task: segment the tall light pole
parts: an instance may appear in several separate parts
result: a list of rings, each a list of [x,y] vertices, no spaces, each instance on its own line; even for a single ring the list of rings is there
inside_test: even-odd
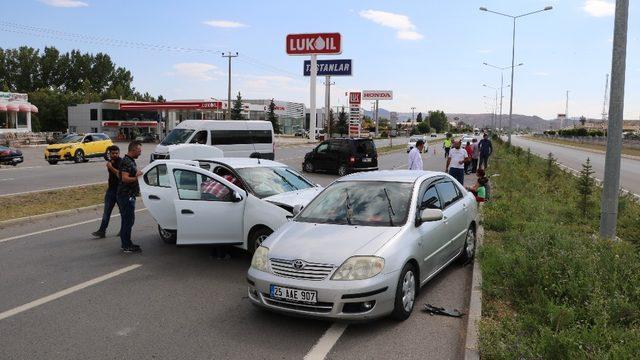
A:
[[[609,121],[607,133],[607,148],[605,162],[603,189],[601,199],[600,236],[604,238],[614,239],[616,235],[620,179],[621,157],[623,122],[624,96],[628,17],[629,0],[616,0],[612,60],[611,83],[609,110]]]
[[[504,86],[503,81],[503,71],[507,69],[511,68],[511,66],[501,67],[490,64],[486,62],[483,62],[484,65],[500,70],[501,75],[500,96],[500,105],[499,124],[498,129],[502,130],[503,107],[503,89],[512,86],[510,85]],[[516,66],[516,67],[524,65],[524,63],[520,63],[514,66]]]
[[[513,19],[512,46],[511,76],[511,81],[510,100],[509,123],[509,128],[508,139],[509,145],[511,142],[512,125],[513,103],[514,74],[515,60],[515,45],[516,23],[516,19],[544,11],[552,10],[554,8],[551,6],[547,6],[540,10],[535,11],[515,16],[494,11],[489,10],[485,7],[478,8],[482,11],[489,12],[499,15],[507,17]]]
[[[234,55],[230,52],[226,53],[226,55],[223,51],[222,56],[228,58],[228,98],[227,105],[226,120],[230,120],[231,118],[230,114],[231,108],[231,59],[240,55],[236,51]]]

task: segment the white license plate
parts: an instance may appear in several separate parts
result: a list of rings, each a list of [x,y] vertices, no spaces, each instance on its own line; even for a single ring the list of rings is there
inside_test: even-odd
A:
[[[317,303],[317,292],[313,291],[290,288],[283,287],[275,285],[270,285],[270,297],[295,302],[300,302],[313,304]]]
[[[370,158],[364,158],[363,157],[362,162],[368,163],[372,162],[372,159]]]

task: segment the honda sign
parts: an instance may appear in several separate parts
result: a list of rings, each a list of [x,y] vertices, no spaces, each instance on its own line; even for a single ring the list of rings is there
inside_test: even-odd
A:
[[[362,99],[365,100],[392,100],[393,98],[393,92],[390,90],[363,90],[362,93]]]

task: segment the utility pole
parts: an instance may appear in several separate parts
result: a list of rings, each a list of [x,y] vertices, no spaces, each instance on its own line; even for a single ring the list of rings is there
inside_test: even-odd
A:
[[[411,107],[412,113],[412,127],[414,124],[414,112],[416,108],[417,107]]]
[[[222,56],[228,58],[228,94],[227,105],[226,120],[230,120],[231,118],[230,114],[231,108],[231,59],[240,55],[236,51],[234,55],[230,52],[226,53],[226,55],[223,51]]]
[[[560,126],[561,130],[564,126],[564,119],[569,120],[568,110],[569,98],[569,90],[566,90],[566,95],[565,112],[565,116],[563,120],[561,117],[561,122]]]
[[[375,120],[375,137],[377,138],[379,134],[379,125],[378,112],[379,100],[375,100],[375,110],[374,114]]]
[[[606,108],[608,92],[609,78],[609,74],[606,74],[605,88],[604,95],[603,105],[602,112],[602,119],[603,123],[607,121],[607,113]]]
[[[329,139],[331,136],[331,132],[330,109],[330,86],[334,84],[336,84],[331,82],[331,76],[327,75],[326,77],[325,75],[325,120],[327,124],[327,128],[328,130],[326,135],[326,139]]]
[[[627,38],[629,0],[616,0],[613,43],[612,58],[611,87],[609,107],[609,121],[607,133],[607,148],[605,162],[603,189],[601,199],[600,235],[602,238],[615,239],[617,221],[620,179],[621,156],[623,120]]]

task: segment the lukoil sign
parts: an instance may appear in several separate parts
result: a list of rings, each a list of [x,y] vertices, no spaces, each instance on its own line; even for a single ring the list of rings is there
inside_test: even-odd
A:
[[[315,33],[313,34],[289,34],[286,38],[286,51],[288,55],[300,55],[323,54],[341,54],[341,37],[340,33]]]
[[[392,100],[393,98],[393,92],[390,90],[363,90],[362,93],[362,99],[365,100]]]

